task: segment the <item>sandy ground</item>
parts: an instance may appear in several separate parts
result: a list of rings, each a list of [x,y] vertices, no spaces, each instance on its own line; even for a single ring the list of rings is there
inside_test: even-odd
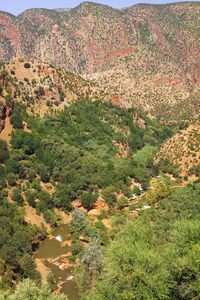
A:
[[[55,192],[55,187],[50,183],[45,183],[41,181],[40,183],[43,190],[51,195]]]
[[[11,139],[11,134],[13,130],[13,127],[11,123],[10,124],[10,119],[8,116],[5,121],[5,127],[0,133],[0,139],[4,140],[5,141],[9,144]]]
[[[36,210],[32,207],[30,205],[26,204],[24,208],[25,212],[25,220],[28,224],[29,223],[33,225],[36,225],[40,227],[44,226],[49,232],[51,229],[50,225],[46,223],[42,215],[38,215],[36,212]]]
[[[17,80],[22,81],[25,79],[23,78],[28,78],[30,81],[37,78],[37,74],[33,72],[31,68],[25,68],[24,65],[25,62],[21,62],[18,60],[17,60],[12,64],[7,66],[7,68],[13,69],[14,66],[15,72],[15,76],[19,79]]]
[[[108,219],[103,219],[102,222],[104,226],[108,229],[112,228],[112,225],[110,220]]]
[[[53,210],[60,216],[61,220],[64,224],[68,224],[70,223],[72,218],[71,214],[68,214],[56,208]]]
[[[48,275],[49,275],[51,271],[50,270],[44,263],[42,259],[36,258],[35,261],[36,266],[36,270],[41,274],[41,278],[42,282],[47,282]]]

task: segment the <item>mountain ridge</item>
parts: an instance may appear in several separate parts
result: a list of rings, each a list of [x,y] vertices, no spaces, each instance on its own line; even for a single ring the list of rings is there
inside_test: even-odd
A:
[[[20,13],[16,15],[12,13],[5,10],[0,10],[0,13],[3,13],[11,15],[17,17],[27,11],[32,10],[45,10],[67,12],[74,9],[78,8],[79,6],[91,4],[92,5],[98,5],[100,6],[112,8],[112,9],[121,11],[123,12],[137,6],[148,6],[161,7],[168,6],[172,5],[172,6],[176,5],[185,4],[195,4],[199,5],[199,2],[197,1],[181,1],[165,3],[155,3],[139,2],[135,4],[125,7],[120,8],[116,8],[112,6],[100,3],[98,3],[91,1],[84,1],[79,4],[79,5],[69,8],[65,7],[49,8],[44,8],[46,7],[40,8],[36,7],[30,8],[24,10]]]
[[[142,109],[149,114],[167,121],[168,117],[170,122],[176,120],[184,122],[199,115],[196,109],[199,105],[200,61],[199,50],[200,2],[183,2],[163,5],[139,4],[130,7],[124,10],[113,9],[112,7],[91,2],[85,2],[68,11],[60,12],[55,10],[43,9],[33,9],[25,11],[17,17],[4,13],[0,13],[0,60],[8,61],[19,57],[29,60],[33,59],[50,64],[57,65],[95,81],[107,89],[116,90],[115,95],[123,106],[135,106]],[[183,106],[192,107],[185,112]]]

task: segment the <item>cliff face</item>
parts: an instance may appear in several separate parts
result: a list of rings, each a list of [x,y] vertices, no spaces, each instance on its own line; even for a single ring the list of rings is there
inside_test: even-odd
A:
[[[107,6],[86,2],[71,10],[58,11],[43,9],[35,9],[26,11],[17,17],[4,13],[0,13],[0,59],[9,60],[17,56],[63,66],[71,71],[84,75],[95,80],[100,84],[113,91],[113,99],[118,103],[128,106],[136,105],[152,115],[160,116],[164,120],[167,112],[167,118],[171,115],[171,122],[176,119],[185,120],[191,117],[195,117],[197,113],[196,108],[199,104],[200,62],[200,42],[199,38],[200,20],[200,3],[182,3],[167,5],[151,5],[139,4],[124,10],[117,10]],[[179,111],[184,106],[189,106],[191,111]]]

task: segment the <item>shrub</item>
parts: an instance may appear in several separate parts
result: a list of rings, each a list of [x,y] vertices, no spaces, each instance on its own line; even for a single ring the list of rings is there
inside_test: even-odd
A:
[[[19,188],[14,188],[12,192],[12,197],[13,201],[17,202],[19,205],[23,205],[24,203],[23,196],[22,198],[21,192]]]
[[[16,185],[17,184],[17,180],[20,178],[16,175],[11,173],[8,173],[6,177],[7,180],[9,185],[12,187]]]
[[[1,140],[0,141],[0,163],[5,163],[5,162],[9,157],[9,152],[7,147],[7,143],[5,141]]]
[[[47,299],[50,300],[68,300],[67,296],[60,294],[61,295],[56,295],[52,293],[50,287],[47,285],[43,285],[39,287],[37,286],[39,285],[29,279],[26,279],[18,285],[14,291],[2,292],[0,295],[0,300],[36,300],[34,299],[43,300]]]
[[[86,219],[85,215],[79,210],[77,209],[73,211],[72,215],[72,219],[70,225],[71,230],[72,234],[77,233],[81,234],[86,227]]]
[[[108,187],[104,189],[102,195],[103,193],[103,198],[104,198],[108,205],[113,206],[117,199],[116,190],[116,188],[112,186],[108,186]]]
[[[13,111],[10,119],[11,123],[15,129],[22,129],[23,127],[23,122],[22,117],[20,113],[16,111]]]
[[[98,195],[91,192],[84,192],[81,196],[81,201],[84,208],[89,209],[96,201],[98,197]]]
[[[7,186],[6,182],[4,178],[0,178],[0,190],[2,190],[7,187]]]
[[[128,204],[128,200],[126,198],[122,197],[118,199],[117,203],[119,208],[121,209],[127,206]]]
[[[24,63],[24,68],[28,68],[27,69],[31,68],[31,67],[30,63]]]
[[[36,202],[35,201],[37,196],[37,192],[32,191],[28,191],[26,194],[26,198],[28,202],[32,207],[36,207]]]
[[[139,187],[135,186],[133,190],[133,194],[138,195],[142,194],[141,193],[141,189],[140,191]]]

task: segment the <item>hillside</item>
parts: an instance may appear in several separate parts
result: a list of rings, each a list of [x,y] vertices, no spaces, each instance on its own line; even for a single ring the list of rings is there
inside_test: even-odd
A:
[[[158,170],[153,163],[153,155],[157,148],[167,137],[171,136],[171,131],[166,127],[144,116],[136,110],[132,109],[127,111],[110,103],[98,101],[81,100],[73,103],[60,112],[44,115],[42,119],[38,114],[30,114],[25,104],[14,102],[14,107],[11,112],[10,119],[13,126],[9,148],[5,141],[0,140],[0,198],[1,204],[0,217],[0,258],[1,262],[0,269],[0,288],[8,289],[8,279],[10,288],[17,282],[28,277],[34,280],[40,280],[40,274],[36,271],[33,256],[34,250],[38,248],[39,243],[45,238],[52,228],[61,225],[60,211],[70,214],[78,202],[85,213],[97,207],[97,200],[102,204],[97,212],[101,215],[101,208],[105,206],[107,211],[125,207],[133,193],[133,189],[139,186],[146,190],[152,177],[158,175]],[[76,261],[76,252],[79,253],[79,237],[73,237],[71,261]],[[95,233],[88,229],[87,234],[91,240]],[[12,250],[12,260],[8,259]],[[9,229],[4,227],[9,223]]]
[[[4,12],[0,13],[1,32],[0,59],[9,60],[19,57],[23,57],[62,66],[73,72],[79,73],[95,80],[100,85],[113,92],[113,101],[127,107],[133,105],[139,107],[151,115],[159,117],[165,122],[185,121],[198,117],[200,68],[199,43],[200,3],[181,3],[166,5],[155,5],[139,4],[123,10],[117,10],[107,6],[88,2],[84,2],[76,8],[69,10],[59,11],[43,9],[36,9],[28,10],[16,17]]]
[[[0,132],[3,130],[13,107],[15,103],[21,103],[25,105],[26,109],[29,114],[38,114],[42,117],[47,114],[62,110],[73,102],[82,99],[88,99],[92,101],[97,100],[103,100],[111,98],[113,97],[109,96],[109,91],[104,90],[104,88],[98,86],[91,81],[83,78],[79,75],[74,74],[59,67],[57,68],[51,65],[33,60],[16,59],[10,62],[0,64]]]
[[[168,161],[178,168],[177,171],[180,175],[188,177],[186,176],[190,175],[199,177],[200,165],[200,126],[198,122],[197,124],[193,124],[177,133],[171,138],[169,139],[162,145],[160,150],[157,154],[155,159],[157,163],[163,163],[163,161]]]
[[[85,2],[72,9],[30,9],[17,16],[0,11],[0,300],[196,300],[200,299],[200,90],[200,2],[187,2],[161,5],[139,4],[120,10],[104,5],[90,2]]]

